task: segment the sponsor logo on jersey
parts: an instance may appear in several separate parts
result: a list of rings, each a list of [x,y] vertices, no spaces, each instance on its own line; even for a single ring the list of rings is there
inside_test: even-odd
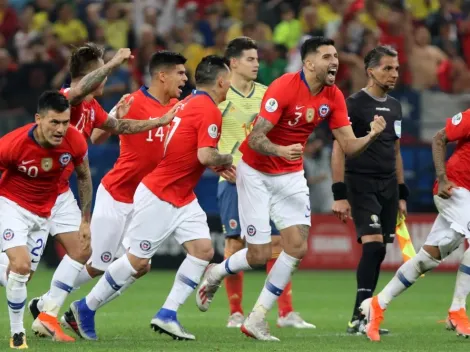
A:
[[[453,125],[457,125],[461,122],[463,117],[462,113],[459,113],[455,115],[452,118],[452,123]]]
[[[42,158],[41,163],[41,168],[46,172],[51,170],[53,165],[53,159],[51,158]]]
[[[70,153],[65,153],[60,156],[59,161],[63,168],[64,167],[70,162],[72,157]]]
[[[398,120],[394,122],[394,127],[395,133],[398,138],[401,138],[401,121]]]
[[[329,114],[330,110],[330,109],[329,105],[325,104],[322,104],[319,109],[319,115],[323,118],[324,118]]]
[[[10,229],[5,229],[3,233],[3,239],[7,241],[9,241],[14,238],[14,232]]]
[[[208,133],[210,137],[215,139],[216,138],[218,137],[218,128],[216,124],[211,124],[208,128]]]
[[[265,104],[265,110],[269,112],[274,112],[276,111],[278,107],[278,103],[276,99],[272,98],[271,98],[267,100]]]

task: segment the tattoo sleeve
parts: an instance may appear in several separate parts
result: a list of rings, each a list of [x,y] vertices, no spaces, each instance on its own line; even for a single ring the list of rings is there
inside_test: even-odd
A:
[[[112,71],[113,67],[109,65],[105,65],[89,73],[82,78],[76,87],[72,88],[69,93],[69,101],[71,105],[76,105],[80,103],[85,97],[96,89]]]
[[[441,130],[437,132],[432,141],[432,151],[433,159],[437,177],[440,182],[447,181],[446,169],[445,166],[446,148],[448,140],[446,134],[445,129],[441,129]]]
[[[268,139],[266,135],[274,126],[272,123],[260,116],[259,117],[254,126],[252,132],[248,136],[248,143],[250,147],[260,153],[265,155],[278,156],[279,154],[279,145],[273,143]]]
[[[158,127],[162,125],[159,121],[159,119],[145,120],[119,119],[113,117],[109,116],[105,123],[99,128],[114,134],[133,134],[150,130],[154,128]]]
[[[79,197],[80,205],[82,213],[82,219],[90,222],[91,216],[91,209],[93,192],[92,187],[92,182],[88,159],[85,159],[81,165],[75,168],[77,175],[77,180]]]
[[[198,148],[198,158],[201,163],[206,166],[219,166],[231,163],[233,159],[232,155],[228,154],[220,154],[216,148],[208,147]]]

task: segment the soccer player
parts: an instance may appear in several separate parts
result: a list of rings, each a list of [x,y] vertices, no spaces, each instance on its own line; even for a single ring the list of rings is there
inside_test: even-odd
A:
[[[310,215],[309,194],[303,170],[302,151],[308,137],[320,122],[327,119],[335,137],[346,154],[356,156],[366,149],[386,127],[382,116],[375,117],[369,134],[361,138],[356,138],[348,120],[346,105],[341,91],[334,85],[338,64],[338,56],[332,40],[321,37],[314,37],[305,41],[301,48],[303,68],[300,72],[285,74],[273,82],[265,93],[260,111],[252,131],[241,145],[242,158],[237,167],[237,190],[239,198],[239,211],[242,235],[248,243],[248,248],[240,250],[221,263],[209,266],[197,291],[196,300],[200,311],[207,310],[223,278],[264,264],[271,258],[271,230],[269,224],[270,217],[282,234],[283,249],[269,274],[259,298],[253,310],[244,322],[241,328],[244,333],[259,340],[279,340],[270,335],[265,317],[290,280],[292,273],[299,264],[307,249],[307,241],[311,219]]]
[[[470,110],[465,111],[447,119],[445,127],[436,133],[432,142],[432,149],[437,178],[433,189],[434,199],[438,214],[424,245],[416,255],[401,266],[392,279],[379,294],[364,301],[361,306],[361,310],[365,314],[368,321],[366,328],[366,336],[373,341],[380,341],[379,331],[384,312],[392,300],[414,284],[421,275],[436,268],[441,262],[460,246],[463,241],[470,238],[470,162],[469,158],[470,152]],[[458,270],[452,304],[449,310],[447,320],[447,327],[456,331],[457,335],[470,336],[470,324],[466,312],[466,299],[470,291],[470,249],[466,249]],[[453,154],[446,163],[446,146],[448,142],[458,142]]]
[[[80,274],[74,284],[75,288],[104,273],[113,260],[125,253],[122,243],[126,227],[130,220],[133,207],[133,197],[137,187],[144,177],[148,174],[157,166],[163,155],[163,144],[167,133],[163,126],[157,129],[137,134],[120,136],[120,155],[113,168],[102,179],[97,191],[91,226],[92,235],[91,239],[92,255],[89,261]],[[164,115],[176,104],[187,79],[185,68],[186,58],[180,54],[167,51],[160,51],[153,55],[149,63],[149,70],[152,76],[150,87],[143,86],[131,95],[134,101],[127,115],[131,118],[143,120],[154,119]],[[76,325],[72,313],[68,310],[60,321],[76,331]],[[97,130],[92,133],[92,138],[98,139],[107,138],[105,131]],[[123,286],[110,299],[114,298],[121,294],[137,278],[131,277],[130,282]],[[145,274],[148,270],[144,270],[140,275]]]
[[[130,49],[120,49],[108,63],[104,65],[102,57],[103,50],[93,43],[89,43],[77,49],[72,55],[70,61],[71,87],[62,92],[70,100],[71,108],[70,123],[74,126],[88,139],[94,128],[99,128],[114,134],[134,134],[160,127],[169,123],[174,116],[175,110],[171,110],[160,119],[148,120],[121,119],[128,111],[132,102],[121,100],[115,117],[108,115],[94,98],[102,94],[103,88],[107,75],[113,70],[131,57]],[[74,285],[75,281],[91,254],[89,238],[81,238],[78,233],[80,222],[80,213],[74,196],[69,187],[69,178],[73,170],[73,165],[69,164],[63,174],[59,186],[59,195],[52,211],[50,219],[51,225],[50,232],[53,237],[61,243],[67,252],[53,275],[49,292],[38,298],[33,299],[29,304],[29,310],[38,324],[46,322],[53,327],[60,333],[60,327],[57,320],[57,314]],[[47,336],[55,335],[55,330]]]
[[[6,252],[9,259],[9,273],[6,289],[11,331],[10,347],[16,349],[25,349],[27,345],[23,320],[27,291],[26,284],[30,276],[31,262],[40,257],[49,233],[49,225],[48,218],[58,194],[59,180],[68,164],[74,164],[76,173],[80,198],[81,211],[80,236],[89,236],[90,231],[89,227],[92,197],[92,189],[91,176],[87,158],[87,143],[81,134],[73,127],[69,127],[70,119],[70,110],[68,100],[58,92],[46,91],[39,98],[35,122],[19,128],[0,138],[0,169],[5,170],[0,182],[0,216],[1,250]],[[57,334],[54,338],[61,341],[74,341],[69,336]],[[46,323],[36,328],[40,331],[50,329]]]
[[[365,322],[359,308],[361,303],[366,299],[372,297],[378,281],[381,264],[386,256],[386,243],[393,243],[398,213],[406,215],[406,200],[409,192],[404,180],[403,165],[400,150],[400,145],[402,114],[400,102],[387,94],[395,85],[398,78],[399,65],[397,52],[388,46],[377,46],[365,56],[364,63],[368,81],[367,86],[346,100],[350,122],[356,136],[364,136],[368,134],[373,117],[379,110],[388,125],[376,142],[357,158],[345,160],[344,153],[337,141],[333,141],[332,166],[334,203],[332,209],[339,219],[346,222],[352,209],[352,216],[356,229],[358,242],[362,245],[362,255],[357,268],[357,288],[352,318],[348,325],[347,332],[351,334],[364,333]],[[385,329],[381,329],[382,335],[389,332]]]
[[[235,166],[241,158],[241,154],[238,148],[250,131],[253,125],[253,121],[260,109],[262,99],[267,87],[255,82],[259,65],[258,61],[257,44],[251,39],[247,37],[239,37],[229,43],[225,52],[225,57],[229,60],[232,73],[231,86],[228,92],[226,101],[218,106],[223,115],[222,132],[218,149],[223,153],[232,154]],[[221,218],[225,236],[225,258],[246,247],[245,242],[240,236],[241,232],[238,210],[238,199],[235,179],[226,179],[221,177],[218,187],[218,200]],[[240,327],[244,319],[242,304],[243,284],[243,271],[235,275],[227,276],[224,280],[227,291],[230,308],[230,314],[227,327]],[[292,302],[291,283],[289,282],[279,300],[279,317],[277,323],[279,327],[316,328],[313,324],[305,322],[298,313],[293,311]],[[281,239],[275,226],[271,221],[272,247],[272,258],[267,262],[266,269],[270,271],[281,251]]]
[[[194,189],[207,166],[227,169],[231,167],[233,157],[229,154],[220,154],[217,149],[217,143],[220,137],[222,117],[217,105],[224,101],[230,85],[230,72],[226,59],[216,56],[207,56],[198,65],[195,73],[196,89],[183,103],[172,123],[164,143],[164,157],[155,169],[142,180],[135,192],[133,213],[126,236],[129,240],[129,248],[127,253],[111,264],[90,293],[83,299],[72,303],[71,308],[81,336],[90,340],[96,340],[94,318],[96,310],[124,285],[138,272],[144,270],[159,247],[169,236],[174,235],[177,241],[184,246],[187,256],[178,270],[173,287],[163,306],[151,321],[152,328],[165,333],[176,339],[195,340],[194,336],[183,329],[177,318],[177,311],[197,286],[203,273],[213,256],[213,249],[206,215],[201,208],[194,193]]]

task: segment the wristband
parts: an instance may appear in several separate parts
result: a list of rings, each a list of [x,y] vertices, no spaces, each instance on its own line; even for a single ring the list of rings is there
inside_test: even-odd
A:
[[[338,200],[342,200],[347,199],[347,187],[345,183],[343,182],[337,182],[332,185],[332,191],[334,196],[334,200],[336,201]]]
[[[409,195],[409,190],[405,183],[398,185],[399,193],[399,199],[402,200],[407,200]]]

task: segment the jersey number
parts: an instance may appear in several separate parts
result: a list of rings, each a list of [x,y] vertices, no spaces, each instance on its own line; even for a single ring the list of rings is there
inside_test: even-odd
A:
[[[167,135],[167,136],[164,143],[164,155],[166,154],[166,150],[169,143],[179,125],[181,121],[181,118],[175,116],[173,119],[171,128]]]
[[[154,134],[152,129],[148,131],[148,136],[146,140],[146,141],[150,142],[154,142],[154,136],[156,140],[158,137],[160,140],[160,142],[162,142],[164,138],[164,127],[162,126],[160,126],[155,132]],[[151,120],[154,118],[150,118]]]
[[[295,114],[296,118],[292,121],[292,120],[288,122],[289,126],[293,126],[297,125],[297,124],[302,116],[302,112],[295,112]]]
[[[25,173],[30,177],[34,178],[37,177],[38,173],[38,167],[36,166],[30,166],[28,169],[26,166],[20,165],[19,167],[18,165],[18,170],[21,172]]]

